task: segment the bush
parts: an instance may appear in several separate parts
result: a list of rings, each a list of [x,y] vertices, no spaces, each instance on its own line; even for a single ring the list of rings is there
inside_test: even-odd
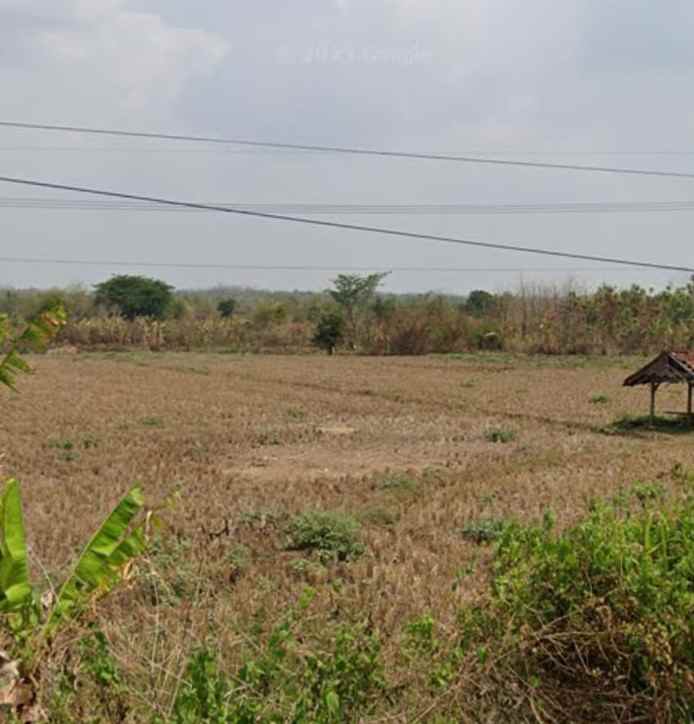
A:
[[[355,559],[364,553],[365,548],[358,538],[360,525],[357,520],[345,513],[313,511],[299,514],[291,520],[287,528],[287,550],[306,550],[315,551],[322,560],[326,561],[331,559],[343,561]]]
[[[344,335],[345,322],[342,314],[338,311],[329,311],[322,314],[318,321],[316,330],[312,340],[314,345],[332,355],[335,349],[343,339]]]
[[[493,585],[493,611],[501,630],[513,632],[516,666],[526,681],[535,682],[538,696],[576,711],[576,720],[611,721],[619,710],[623,720],[689,721],[694,712],[694,502],[690,499],[667,510],[646,509],[635,513],[620,513],[612,506],[599,504],[583,522],[561,534],[556,534],[549,516],[541,527],[508,526],[498,544]]]
[[[426,318],[417,314],[415,310],[399,310],[394,316],[389,326],[387,350],[390,354],[399,355],[422,355],[430,353],[432,349],[430,324]]]
[[[237,305],[236,299],[232,298],[227,298],[220,301],[217,305],[217,310],[220,315],[224,318],[231,318],[233,315]]]

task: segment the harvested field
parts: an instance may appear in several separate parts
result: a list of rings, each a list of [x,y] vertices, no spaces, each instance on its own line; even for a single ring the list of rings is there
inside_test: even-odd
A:
[[[34,357],[35,376],[20,381],[20,394],[2,393],[5,412],[0,433],[0,473],[21,479],[34,568],[58,575],[108,510],[133,482],[141,482],[151,505],[167,505],[160,514],[165,523],[156,547],[127,589],[112,596],[94,616],[109,642],[124,683],[114,721],[149,721],[153,715],[168,717],[191,650],[212,640],[228,671],[235,671],[310,586],[316,595],[307,610],[304,637],[318,642],[334,624],[364,621],[380,637],[388,681],[402,692],[373,716],[375,721],[387,711],[392,721],[428,720],[434,698],[410,682],[422,673],[401,651],[406,624],[430,614],[438,623],[440,637],[454,636],[456,616],[463,603],[477,600],[486,587],[489,547],[463,533],[479,520],[539,520],[549,508],[562,528],[584,514],[589,500],[609,496],[636,481],[659,481],[668,488],[674,465],[692,463],[692,435],[641,430],[613,432],[604,429],[616,419],[646,411],[646,392],[621,387],[622,380],[641,360],[529,358],[500,355],[417,358],[304,357],[121,353]],[[360,522],[364,555],[325,566],[302,550],[288,550],[286,523],[299,513],[317,510],[345,513]],[[668,410],[685,408],[686,389],[674,387],[659,392],[659,405]],[[88,710],[91,691],[70,700],[72,711]]]

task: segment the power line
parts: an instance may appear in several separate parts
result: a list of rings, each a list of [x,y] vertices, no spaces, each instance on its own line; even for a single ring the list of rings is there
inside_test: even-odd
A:
[[[504,149],[474,149],[437,152],[444,155],[510,155],[537,156],[694,156],[694,150],[683,150],[679,149],[667,150],[616,150],[612,149],[592,150],[561,149],[549,150],[508,148]],[[57,146],[44,145],[0,146],[0,152],[57,152],[80,153],[150,153],[173,154],[180,153],[211,154],[220,153],[220,149],[199,147],[182,148],[143,146],[77,146],[73,145]],[[229,154],[265,153],[271,154],[273,149],[252,148],[230,149],[223,151]]]
[[[44,264],[78,266],[155,268],[200,269],[248,271],[293,271],[316,272],[380,272],[415,273],[535,273],[598,272],[602,271],[619,272],[632,271],[624,267],[605,268],[601,267],[580,268],[576,267],[554,268],[502,267],[429,267],[417,266],[395,267],[357,266],[287,265],[237,264],[214,263],[160,262],[109,260],[21,257],[0,257],[0,262],[23,264]]]
[[[694,267],[645,262],[612,257],[557,251],[525,246],[468,240],[459,238],[412,232],[388,228],[367,226],[263,212],[246,210],[182,201],[70,185],[12,177],[0,176],[0,182],[26,186],[88,194],[103,197],[144,201],[172,206],[196,208],[250,217],[270,219],[329,228],[381,234],[389,236],[456,244],[474,247],[581,260],[671,271],[694,273]]]
[[[536,161],[524,161],[473,156],[395,151],[324,145],[287,143],[271,141],[261,141],[236,138],[227,138],[131,131],[86,127],[6,121],[0,121],[0,127],[7,127],[36,130],[70,132],[76,133],[180,141],[201,142],[213,144],[236,145],[258,148],[269,148],[357,155],[480,164],[545,169],[549,169],[663,177],[694,179],[694,173],[638,169],[604,166],[552,163]]]
[[[71,145],[61,146],[35,145],[13,146],[0,146],[0,150],[4,153],[11,152],[56,152],[79,153],[127,153],[178,154],[182,153],[199,154],[219,154],[221,150],[217,147],[209,148],[201,147],[180,148],[144,146],[82,146]],[[222,154],[235,155],[240,154],[269,155],[277,152],[272,149],[234,148],[224,148]],[[293,153],[287,150],[287,154]]]
[[[414,215],[480,215],[551,214],[570,213],[575,214],[608,213],[679,212],[694,210],[694,201],[595,202],[540,204],[419,204],[415,203],[383,204],[271,203],[243,203],[203,202],[207,205],[248,210],[303,214]],[[66,199],[50,199],[35,197],[0,197],[0,208],[43,210],[118,211],[199,212],[207,209],[163,206],[159,204],[139,201]]]

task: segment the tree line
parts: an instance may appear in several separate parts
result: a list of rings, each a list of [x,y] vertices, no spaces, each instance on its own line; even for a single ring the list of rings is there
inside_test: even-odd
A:
[[[463,296],[431,294],[394,295],[381,291],[386,274],[339,274],[325,292],[278,292],[223,288],[193,291],[177,290],[160,280],[130,275],[115,276],[89,290],[82,288],[43,290],[0,290],[0,311],[18,323],[60,303],[67,309],[69,321],[59,336],[64,343],[86,348],[130,346],[179,349],[220,347],[245,351],[305,351],[309,349],[368,354],[417,354],[496,350],[549,354],[645,354],[664,349],[694,348],[694,281],[660,290],[647,289],[637,285],[621,289],[606,284],[592,291],[546,286],[522,286],[514,292],[496,293],[480,289]]]

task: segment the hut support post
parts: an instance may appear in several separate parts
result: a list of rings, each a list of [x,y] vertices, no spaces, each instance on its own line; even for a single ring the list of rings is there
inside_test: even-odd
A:
[[[650,419],[652,425],[655,421],[655,402],[656,394],[658,387],[658,383],[652,382],[650,385],[651,396],[650,397]]]
[[[692,412],[693,388],[692,382],[688,382],[688,396],[687,411],[687,415],[688,423],[691,425],[693,421]]]

